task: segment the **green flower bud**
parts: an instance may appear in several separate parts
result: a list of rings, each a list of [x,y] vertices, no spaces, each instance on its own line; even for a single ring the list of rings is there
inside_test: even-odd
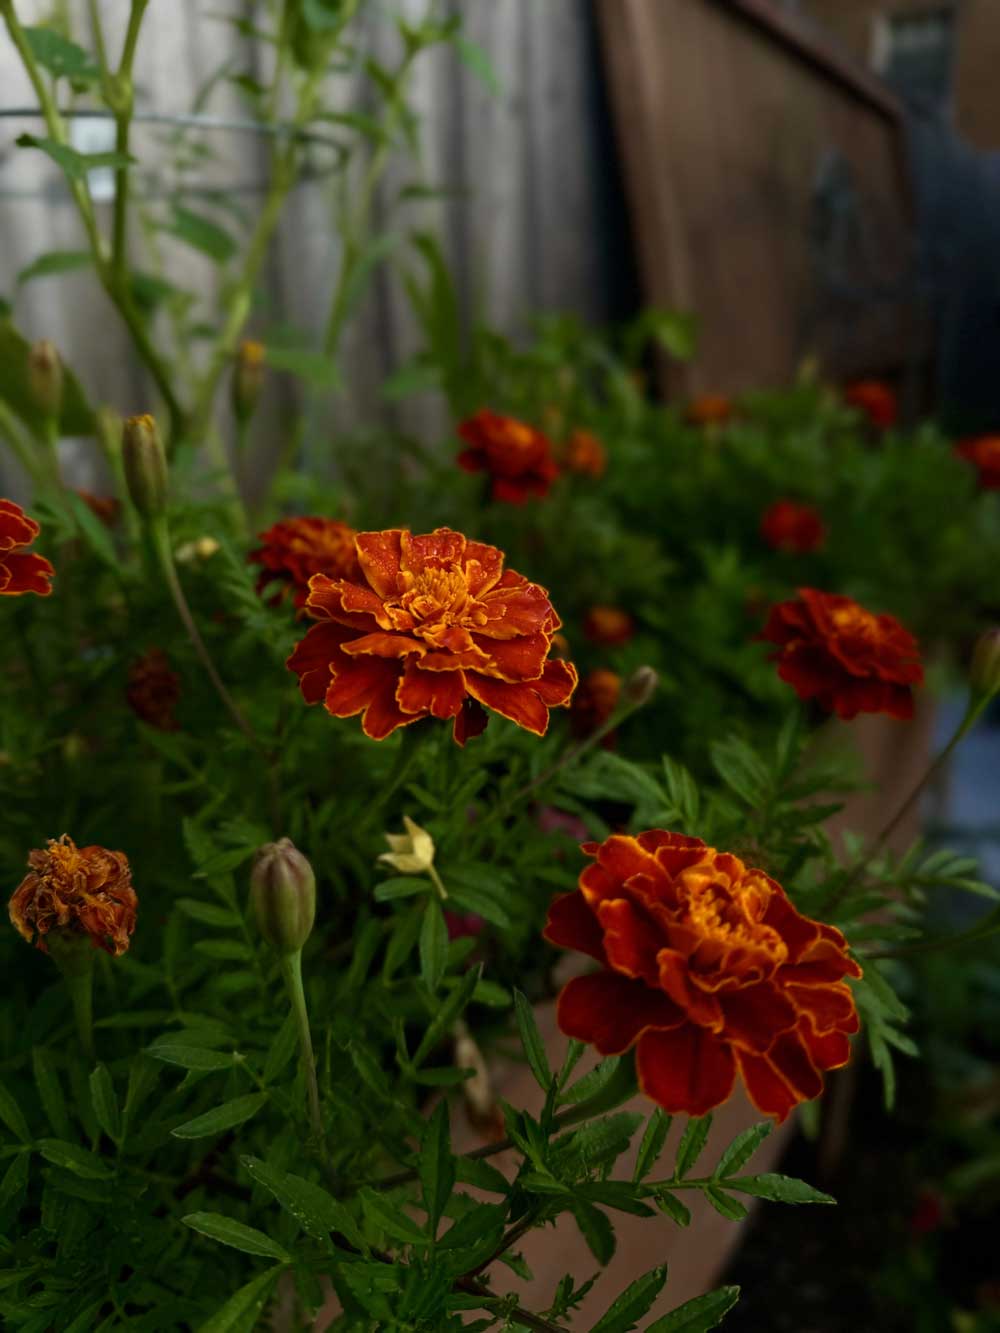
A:
[[[27,370],[31,395],[36,407],[48,418],[57,419],[61,410],[63,394],[63,369],[59,354],[54,344],[48,339],[35,342],[28,351]]]
[[[256,408],[266,373],[266,351],[262,343],[245,339],[240,345],[234,364],[231,387],[233,413],[241,424],[250,420]]]
[[[983,633],[978,639],[973,654],[970,669],[970,683],[974,694],[980,697],[991,698],[1000,692],[1000,628],[991,628]]]
[[[287,837],[259,848],[251,873],[251,900],[258,929],[265,940],[281,955],[295,954],[302,949],[311,932],[315,915],[315,875],[308,861]]]
[[[149,520],[165,513],[167,486],[167,463],[157,424],[149,414],[131,417],[125,422],[123,441],[123,462],[130,498],[138,513]]]
[[[642,707],[652,699],[659,687],[660,679],[656,670],[648,664],[637,668],[625,682],[624,693],[629,702],[636,707]]]

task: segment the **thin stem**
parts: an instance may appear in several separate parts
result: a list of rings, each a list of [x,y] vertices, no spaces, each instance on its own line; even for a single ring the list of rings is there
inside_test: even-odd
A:
[[[302,977],[301,950],[283,957],[281,961],[281,969],[298,1029],[301,1056],[306,1078],[310,1122],[322,1160],[326,1163],[327,1151],[319,1095],[317,1071]]]
[[[563,1327],[529,1311],[518,1305],[507,1311],[503,1298],[491,1292],[475,1279],[462,1277],[453,1282],[456,1289],[473,1296],[482,1298],[482,1309],[491,1309],[495,1306],[503,1306],[510,1320],[521,1324],[540,1333],[566,1333]]]
[[[84,935],[58,929],[49,933],[48,942],[49,950],[65,981],[71,1000],[76,1028],[82,1051],[88,1061],[93,1061],[95,1052],[93,1032],[93,980],[95,953],[90,940]]]
[[[465,1278],[474,1278],[485,1271],[505,1253],[515,1245],[537,1222],[537,1212],[529,1211],[524,1217],[510,1227],[489,1257],[465,1274]]]

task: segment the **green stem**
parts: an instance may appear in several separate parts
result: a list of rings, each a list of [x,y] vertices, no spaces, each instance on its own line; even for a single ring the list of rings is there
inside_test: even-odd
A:
[[[95,951],[89,938],[57,929],[48,935],[49,950],[65,981],[71,1000],[77,1032],[83,1054],[92,1063],[95,1055],[93,1032],[93,980]]]
[[[327,1160],[327,1150],[320,1103],[316,1064],[302,976],[301,949],[292,954],[286,955],[281,959],[281,969],[298,1030],[301,1057],[306,1078],[309,1115],[313,1133],[323,1162]]]

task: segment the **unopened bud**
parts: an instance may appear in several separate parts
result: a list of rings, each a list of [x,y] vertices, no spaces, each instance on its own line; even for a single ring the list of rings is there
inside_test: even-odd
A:
[[[147,414],[130,418],[125,422],[123,441],[123,462],[130,498],[138,513],[148,519],[158,517],[165,512],[167,491],[167,463],[157,424],[153,417]]]
[[[59,354],[53,342],[49,340],[41,340],[34,343],[28,351],[27,366],[28,379],[32,398],[37,408],[48,418],[57,419],[61,411],[63,392],[63,369]]]
[[[637,668],[627,680],[624,687],[624,693],[627,699],[636,707],[642,707],[652,699],[658,689],[660,681],[659,675],[655,669],[647,664]]]
[[[96,410],[94,417],[96,435],[99,443],[107,458],[116,459],[120,457],[122,452],[123,426],[122,418],[114,409],[107,406],[102,406]]]
[[[970,682],[973,692],[981,698],[991,698],[1000,692],[1000,628],[991,628],[983,633],[978,639],[973,654],[970,669]]]
[[[251,875],[251,901],[258,928],[263,938],[282,956],[297,953],[309,938],[315,917],[315,877],[311,865],[287,837],[277,842],[264,845],[257,853]]]
[[[238,421],[244,423],[251,418],[256,408],[266,373],[266,349],[260,342],[246,340],[241,343],[234,363],[231,389],[233,410]]]

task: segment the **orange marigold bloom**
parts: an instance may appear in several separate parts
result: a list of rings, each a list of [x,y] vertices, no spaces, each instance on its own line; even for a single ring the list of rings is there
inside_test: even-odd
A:
[[[762,517],[760,529],[764,541],[775,550],[798,554],[811,553],[821,548],[826,541],[827,529],[821,515],[813,506],[782,498],[769,506]]]
[[[162,649],[153,646],[129,668],[126,696],[129,706],[140,719],[157,730],[174,732],[180,728],[173,714],[180,697],[180,677],[170,668],[168,658]]]
[[[692,425],[726,424],[734,415],[734,408],[730,398],[720,394],[705,393],[696,397],[689,402],[685,410],[685,419]]]
[[[638,1080],[644,1092],[668,1112],[702,1116],[728,1099],[739,1074],[755,1107],[781,1122],[797,1104],[820,1095],[824,1071],[846,1065],[850,1054],[849,1036],[860,1027],[853,997],[843,978],[862,975],[838,929],[801,916],[774,879],[694,837],[653,829],[634,838],[618,835],[582,847],[596,861],[581,873],[578,890],[557,898],[551,905],[544,934],[552,944],[588,953],[602,965],[599,972],[572,979],[559,995],[558,1026],[568,1036],[593,1044],[603,1056],[622,1054],[635,1045]]]
[[[573,700],[571,708],[571,720],[574,732],[582,736],[590,736],[607,722],[617,707],[621,696],[622,684],[620,676],[608,669],[596,669],[583,678]]]
[[[50,562],[42,556],[32,553],[24,553],[23,549],[32,543],[40,533],[40,525],[11,500],[0,498],[0,595],[14,596],[31,592],[44,596],[50,595],[52,589],[49,581],[55,572]]]
[[[317,517],[296,517],[280,521],[257,537],[264,545],[249,554],[249,561],[263,566],[257,582],[258,593],[264,591],[270,583],[277,582],[279,598],[283,593],[292,596],[297,609],[304,607],[309,594],[309,580],[314,574],[322,573],[334,578],[358,579],[359,571],[354,543],[356,531],[343,521]]]
[[[566,468],[572,472],[598,479],[604,475],[607,465],[607,454],[603,443],[591,432],[583,430],[574,430],[566,442],[564,458]]]
[[[626,642],[634,636],[635,626],[632,617],[626,612],[618,607],[606,605],[598,605],[591,608],[585,618],[583,625],[584,633],[592,642],[606,646],[616,646]]]
[[[516,504],[523,503],[532,495],[544,498],[558,474],[549,439],[539,430],[513,418],[500,415],[488,409],[483,409],[458,426],[458,434],[467,447],[459,453],[457,461],[461,467],[470,472],[486,472],[492,477],[492,495],[494,500]]]
[[[10,921],[28,942],[34,940],[39,950],[49,951],[45,937],[55,929],[89,936],[94,945],[117,957],[127,950],[135,927],[138,899],[132,886],[130,869],[126,854],[94,845],[78,848],[67,834],[57,840],[48,840],[47,850],[33,849],[28,855],[29,872],[14,893],[9,904]]]
[[[454,720],[454,738],[460,745],[486,728],[485,706],[540,736],[546,733],[550,708],[568,705],[578,678],[573,665],[549,657],[552,636],[561,624],[545,590],[504,566],[504,553],[444,527],[424,536],[405,530],[360,533],[355,540],[361,575],[355,580],[314,575],[305,611],[317,621],[288,660],[308,704],[323,701],[330,714],[343,718],[363,713],[362,728],[369,737],[380,741],[397,729],[427,716]]]
[[[857,381],[847,386],[844,392],[844,401],[866,416],[872,425],[882,430],[888,429],[896,423],[898,416],[898,406],[896,394],[891,387],[881,381],[871,379]]]
[[[956,452],[959,456],[972,464],[978,471],[978,479],[980,487],[987,490],[1000,490],[1000,436],[985,436],[960,442],[956,447]]]
[[[871,613],[850,598],[803,587],[797,598],[773,606],[760,638],[777,645],[778,674],[804,699],[815,699],[825,709],[848,721],[861,712],[884,713],[903,720],[913,717],[912,687],[924,682],[917,641],[893,615]]]

